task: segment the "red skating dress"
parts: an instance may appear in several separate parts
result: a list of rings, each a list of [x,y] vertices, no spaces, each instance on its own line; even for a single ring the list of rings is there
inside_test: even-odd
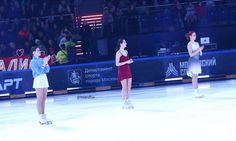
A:
[[[124,64],[126,65],[119,66],[118,69],[118,81],[119,83],[123,80],[125,79],[132,78],[131,70],[129,64]],[[129,56],[128,55],[126,56],[122,55],[120,58],[120,63],[124,62],[128,60],[129,60]]]

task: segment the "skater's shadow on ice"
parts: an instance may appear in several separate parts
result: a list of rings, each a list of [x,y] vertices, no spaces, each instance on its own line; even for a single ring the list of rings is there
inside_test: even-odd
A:
[[[74,127],[67,126],[63,125],[55,125],[55,122],[54,124],[53,122],[54,125],[49,125],[50,128],[54,130],[65,132],[70,132],[78,130],[78,128]]]

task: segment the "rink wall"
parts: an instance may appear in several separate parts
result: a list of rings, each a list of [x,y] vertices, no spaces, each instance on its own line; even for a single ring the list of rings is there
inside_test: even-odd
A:
[[[99,62],[82,64],[62,66],[57,66],[51,67],[50,73],[48,74],[48,78],[50,86],[49,91],[49,95],[62,94],[77,92],[106,90],[108,89],[119,88],[120,86],[117,82],[117,68],[114,61],[107,61],[105,62]],[[173,77],[178,83],[186,82],[190,82],[190,78],[186,76],[186,72],[188,64],[188,54],[183,54],[177,55],[158,57],[154,57],[134,59],[134,63],[130,65],[131,67],[133,78],[133,86],[149,86],[163,83],[168,84]],[[12,71],[0,72],[0,99],[18,98],[21,97],[35,96],[35,92],[32,88],[33,79],[31,70],[21,70],[19,71]],[[234,78],[236,73],[236,50],[226,50],[228,51],[223,51],[205,52],[201,59],[202,69],[202,73],[201,75],[210,77],[211,78],[216,78],[220,76],[226,78]]]

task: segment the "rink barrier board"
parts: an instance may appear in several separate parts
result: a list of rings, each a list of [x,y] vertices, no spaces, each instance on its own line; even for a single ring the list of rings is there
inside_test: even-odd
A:
[[[118,84],[117,77],[117,68],[115,65],[115,61],[107,61],[103,62],[95,62],[91,63],[81,64],[62,66],[52,66],[48,77],[51,92],[47,95],[57,95],[71,93],[81,93],[95,91],[101,91],[113,89],[120,89],[121,85]],[[134,59],[134,63],[130,65],[132,72],[133,88],[138,87],[158,86],[159,85],[182,83],[190,83],[192,79],[186,76],[188,54],[182,54],[180,55],[175,55],[169,56],[141,58]],[[205,52],[201,58],[202,68],[202,75],[210,75],[211,77],[206,79],[202,79],[199,81],[205,80],[232,79],[236,78],[236,61],[232,61],[236,59],[236,50],[228,50],[224,51]],[[25,94],[25,92],[34,91],[32,87],[33,78],[31,70],[19,70],[15,71],[5,72],[0,72],[0,99],[11,99],[28,97],[35,96],[35,94]],[[184,79],[180,80],[167,82],[163,81],[167,78],[174,78],[176,77],[181,77]],[[67,90],[70,88],[72,89],[78,87],[78,90]],[[2,95],[7,93],[10,93],[10,95]],[[221,76],[220,78],[217,76]]]
[[[106,86],[102,87],[91,87],[86,89],[70,90],[72,91],[64,90],[57,90],[50,93],[49,91],[48,96],[58,95],[62,95],[76,93],[82,93],[91,92],[98,91],[96,92],[103,91],[117,89],[121,89],[121,86],[111,87],[113,86]],[[6,96],[0,96],[0,100],[11,99],[15,99],[31,97],[35,97],[37,95],[34,93],[32,94],[17,94]],[[137,85],[133,86],[133,88],[148,87],[162,85],[167,85],[167,82],[156,82],[152,81],[154,82],[149,82],[141,83]],[[214,77],[210,78],[203,78],[207,81],[215,80],[232,79],[236,79],[236,74],[231,74],[233,75],[225,75],[225,77],[215,78]],[[182,80],[178,80],[170,82],[169,83],[169,84],[190,83],[191,83],[191,79],[184,79]],[[201,79],[199,82],[200,82],[203,80]]]

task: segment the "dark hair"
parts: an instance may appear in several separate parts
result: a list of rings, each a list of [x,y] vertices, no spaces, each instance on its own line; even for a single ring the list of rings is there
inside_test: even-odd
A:
[[[122,38],[118,39],[118,40],[116,48],[116,50],[117,52],[120,48],[120,44],[126,39],[123,38]]]
[[[36,51],[37,47],[38,48],[40,47],[34,46],[32,47],[31,48],[30,53],[30,57],[33,58],[33,52]]]
[[[190,40],[190,35],[191,37],[194,32],[195,34],[195,31],[188,31],[190,32],[186,33],[186,35],[185,35],[187,40]]]

